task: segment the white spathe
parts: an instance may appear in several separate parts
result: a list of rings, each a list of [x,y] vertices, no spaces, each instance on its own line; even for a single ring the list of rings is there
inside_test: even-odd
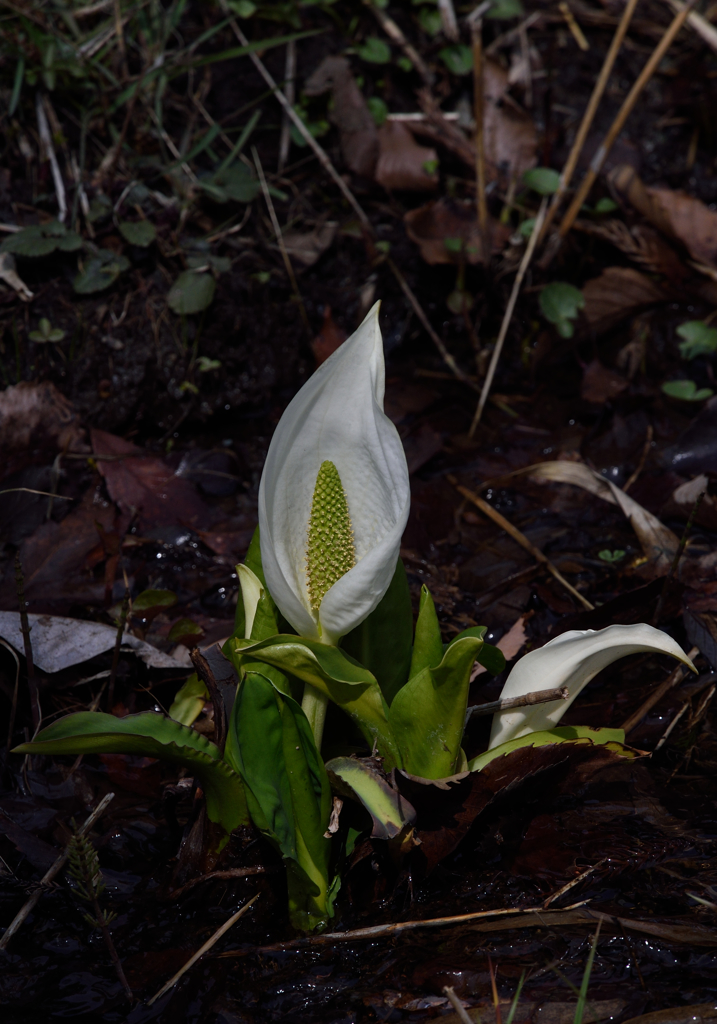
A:
[[[394,425],[384,412],[385,370],[377,302],[354,334],[322,364],[290,403],[279,422],[270,445],[259,489],[259,521],[262,563],[268,590],[283,615],[301,636],[334,645],[372,612],[388,589],[397,564],[401,537],[409,515],[410,493],[408,469],[402,443]],[[326,459],[334,463],[342,480],[354,534],[356,564],[327,591],[317,612],[312,611],[307,588],[306,565],[308,529],[312,500],[319,468]]]
[[[632,625],[613,625],[600,630],[568,631],[520,659],[509,675],[501,693],[501,698],[512,698],[536,691],[567,686],[569,693],[568,700],[559,700],[494,714],[489,749],[532,732],[551,729],[556,726],[573,701],[598,672],[620,658],[636,653],[653,652],[669,654],[695,670],[694,666],[674,639],[664,632],[644,623]]]

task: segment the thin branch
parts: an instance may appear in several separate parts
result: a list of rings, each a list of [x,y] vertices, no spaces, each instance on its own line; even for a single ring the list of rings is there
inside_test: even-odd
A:
[[[488,236],[488,216],[486,198],[486,185],[484,131],[484,80],[482,34],[482,21],[471,24],[474,86],[475,153],[477,218],[482,238],[484,257],[488,261],[490,248]]]
[[[291,39],[287,44],[285,70],[285,84],[284,89],[287,102],[293,107],[295,99],[296,51],[296,39]],[[280,139],[278,163],[277,169],[280,174],[285,167],[288,157],[291,139],[290,134],[290,121],[285,110],[283,115]]]
[[[680,664],[673,671],[664,681],[623,724],[622,728],[626,734],[630,733],[662,698],[666,693],[683,680],[689,670],[687,666]],[[688,653],[687,657],[692,661],[700,652],[695,645]]]
[[[403,49],[404,53],[414,66],[429,87],[433,84],[434,76],[427,64],[408,40],[396,22],[380,7],[371,0],[362,0],[379,22],[385,33]]]
[[[36,95],[36,113],[38,128],[38,132],[41,142],[51,166],[51,170],[58,206],[57,220],[63,224],[67,216],[67,206],[65,189],[57,158],[41,93],[38,91]]]
[[[556,688],[530,692],[522,696],[510,698],[503,698],[487,703],[469,707],[466,712],[466,721],[473,716],[478,717],[515,708],[540,704],[560,700],[567,700],[570,695],[568,687]]]

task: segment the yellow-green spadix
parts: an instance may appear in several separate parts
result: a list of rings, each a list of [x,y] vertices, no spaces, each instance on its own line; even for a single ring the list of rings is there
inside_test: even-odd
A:
[[[269,449],[259,491],[259,519],[262,562],[268,589],[285,618],[301,636],[334,645],[372,612],[387,590],[396,567],[401,537],[408,517],[410,498],[408,471],[402,444],[396,429],[383,410],[385,379],[383,348],[376,303],[356,332],[316,371],[290,403],[276,428]]]

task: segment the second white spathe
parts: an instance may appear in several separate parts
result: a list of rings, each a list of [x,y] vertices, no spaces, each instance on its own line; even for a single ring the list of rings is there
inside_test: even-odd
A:
[[[272,438],[259,489],[259,521],[262,563],[268,590],[287,621],[304,637],[335,644],[370,614],[385,594],[395,570],[410,504],[409,476],[403,446],[395,426],[384,412],[385,369],[377,302],[354,334],[321,365],[287,407]],[[307,587],[306,570],[308,527],[317,475],[324,460],[334,463],[343,484],[354,534],[356,564],[327,591],[317,612],[311,609]]]
[[[570,698],[497,713],[493,717],[489,749],[530,733],[554,728],[582,690],[599,672],[615,661],[630,654],[647,652],[669,654],[695,670],[694,666],[676,641],[664,632],[644,623],[632,625],[612,625],[600,630],[568,631],[521,658],[510,673],[501,693],[501,698],[513,698],[537,691],[562,687],[568,687]]]

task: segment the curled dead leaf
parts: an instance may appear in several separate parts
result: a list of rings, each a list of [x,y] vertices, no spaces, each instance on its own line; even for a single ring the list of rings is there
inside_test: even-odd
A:
[[[603,404],[621,394],[628,386],[628,381],[621,375],[604,366],[599,359],[594,359],[584,369],[581,387],[581,398],[585,401],[597,404]]]
[[[54,452],[76,452],[89,450],[84,442],[85,433],[79,424],[79,416],[68,399],[51,382],[35,383],[23,381],[0,392],[0,450],[2,454],[1,479],[32,461],[33,452],[39,450]]]
[[[437,155],[435,149],[419,145],[405,124],[397,121],[386,121],[378,131],[379,147],[379,156],[375,171],[375,180],[388,190],[434,191],[438,184],[438,174],[429,168],[437,163]]]
[[[317,367],[323,363],[346,339],[346,333],[333,319],[331,307],[327,305],[324,310],[324,320],[318,335],[311,342],[311,348],[315,358]]]
[[[336,222],[329,221],[315,227],[313,231],[309,232],[290,231],[283,234],[283,242],[290,257],[307,267],[313,266],[321,256],[332,244],[335,238],[338,225]]]
[[[306,81],[304,89],[307,96],[319,96],[330,90],[333,95],[333,108],[330,117],[339,130],[343,158],[347,168],[356,174],[372,177],[378,160],[379,150],[378,134],[375,122],[355,81],[348,60],[341,56],[330,56],[325,58]]]
[[[584,315],[590,327],[599,335],[625,318],[649,306],[669,301],[669,296],[645,275],[632,268],[626,267],[607,267],[600,276],[587,282],[582,289],[585,302]]]

